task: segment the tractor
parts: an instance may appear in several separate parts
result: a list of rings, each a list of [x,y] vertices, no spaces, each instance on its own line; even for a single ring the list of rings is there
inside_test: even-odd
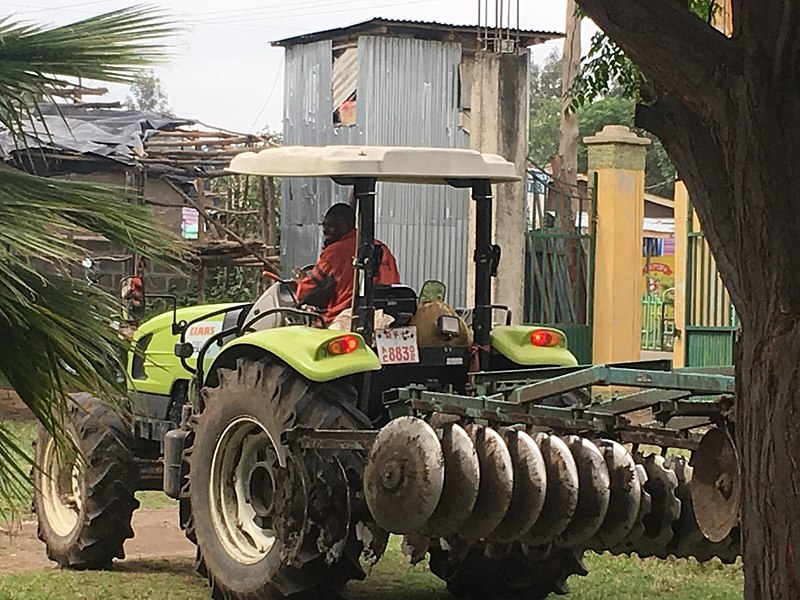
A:
[[[280,177],[323,177],[353,188],[358,221],[350,330],[327,328],[318,314],[297,302],[293,280],[278,280],[255,302],[174,308],[138,326],[127,361],[131,414],[118,415],[87,394],[76,394],[68,432],[82,459],[69,460],[44,433],[37,439],[34,507],[48,556],[64,568],[106,568],[123,555],[138,490],[162,490],[179,502],[180,525],[197,549],[196,568],[207,578],[213,598],[239,599],[328,598],[343,594],[349,580],[365,578],[365,564],[380,560],[391,534],[404,536],[404,549],[414,563],[427,558],[431,569],[457,597],[533,599],[566,592],[569,576],[587,574],[581,556],[587,550],[734,561],[739,553],[738,501],[739,485],[732,413],[733,375],[724,372],[673,371],[665,362],[578,366],[562,331],[550,327],[511,324],[508,308],[492,304],[491,286],[502,254],[492,240],[492,185],[519,181],[514,165],[495,155],[457,149],[341,146],[308,148],[288,146],[237,155],[228,168],[233,173]],[[378,182],[447,185],[468,190],[475,205],[474,305],[466,310],[447,305],[445,283],[430,280],[418,291],[403,285],[379,286],[374,283],[381,248],[375,244],[375,201]],[[136,311],[141,312],[145,299],[137,282]]]

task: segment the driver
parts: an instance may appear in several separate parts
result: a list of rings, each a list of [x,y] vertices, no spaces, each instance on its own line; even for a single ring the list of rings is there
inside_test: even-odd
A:
[[[339,203],[333,205],[326,214],[322,223],[323,237],[323,248],[317,262],[309,274],[298,281],[297,288],[297,298],[300,304],[308,304],[323,309],[323,317],[327,324],[331,323],[339,313],[351,306],[352,302],[354,275],[353,263],[356,252],[357,238],[355,226],[356,218],[354,209],[349,204]],[[375,239],[375,244],[382,248],[382,258],[377,272],[376,283],[380,285],[400,284],[400,277],[395,258],[384,244]]]

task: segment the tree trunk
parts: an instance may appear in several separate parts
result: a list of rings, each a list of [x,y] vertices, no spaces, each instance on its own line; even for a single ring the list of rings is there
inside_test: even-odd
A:
[[[634,60],[646,77],[653,104],[637,108],[637,124],[659,137],[685,182],[725,284],[743,325],[737,355],[736,440],[744,477],[742,516],[746,599],[795,600],[800,597],[800,334],[800,207],[796,190],[800,175],[800,156],[794,150],[800,137],[800,48],[796,32],[800,24],[798,3],[745,0],[734,2],[736,32],[729,39],[689,12],[684,2],[625,0],[577,0],[587,14]]]
[[[738,350],[737,371],[737,445],[743,470],[743,523],[745,583],[745,599],[800,599],[798,580],[800,501],[800,373],[797,366],[800,355],[800,318],[762,318],[759,323],[744,327]]]

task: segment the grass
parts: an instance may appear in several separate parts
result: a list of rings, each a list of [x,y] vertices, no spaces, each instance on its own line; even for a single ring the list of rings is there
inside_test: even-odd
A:
[[[0,496],[0,520],[19,519],[26,519],[31,517],[31,501],[33,489],[31,481],[27,478],[21,490],[16,491],[11,498],[4,498]],[[1,421],[0,425],[6,429],[17,438],[19,448],[29,451],[29,456],[32,456],[32,444],[38,432],[38,424],[34,421]],[[161,492],[155,491],[147,491],[143,492],[137,492],[136,496],[139,500],[143,509],[154,509],[174,506],[178,503]],[[27,473],[31,467],[24,460],[20,459],[16,463]]]
[[[586,578],[573,577],[570,582],[573,592],[568,598],[574,600],[738,600],[742,598],[743,579],[741,565],[726,566],[716,561],[700,564],[693,560],[664,560],[617,557],[588,553],[585,561],[591,573]],[[56,597],[65,600],[131,600],[148,597],[161,598],[168,596],[171,600],[207,600],[208,592],[204,581],[194,573],[191,559],[133,560],[119,564],[112,572],[75,572],[52,570],[18,573],[0,576],[0,600],[49,600]],[[441,581],[430,573],[424,564],[412,568],[399,550],[399,538],[394,537],[389,551],[377,565],[372,568],[366,581],[354,583],[351,587],[352,600],[441,600],[449,597]],[[11,421],[2,423],[19,438],[21,447],[30,448],[37,431],[36,423]],[[29,483],[22,496],[10,503],[0,500],[0,511],[15,510],[18,518],[29,518],[31,487]],[[144,510],[174,506],[175,502],[160,492],[138,492],[137,496]]]
[[[0,519],[5,520],[17,518],[27,518],[31,511],[32,485],[30,479],[26,477],[21,489],[14,490],[8,497],[0,496]],[[32,444],[38,432],[38,424],[33,421],[1,421],[0,425],[17,439],[18,448],[28,451],[28,457],[32,457]],[[28,473],[31,465],[19,457],[16,462],[23,472]]]
[[[573,577],[570,581],[573,591],[567,600],[738,600],[742,598],[742,566],[725,566],[715,561],[702,565],[690,560],[640,560],[632,558],[589,554],[586,561],[591,574],[584,578]],[[50,570],[0,576],[0,600],[43,600],[57,598],[64,600],[131,600],[148,597],[159,598],[168,597],[172,600],[208,600],[208,591],[203,580],[193,572],[191,559],[169,560],[134,560],[123,563],[111,572],[75,572]],[[399,550],[399,539],[394,537],[389,553],[373,568],[366,581],[353,583],[350,588],[352,600],[443,600],[450,597],[439,580],[427,571],[424,565],[410,567]]]

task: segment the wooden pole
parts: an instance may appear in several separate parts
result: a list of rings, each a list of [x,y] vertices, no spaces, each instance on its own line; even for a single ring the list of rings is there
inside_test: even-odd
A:
[[[205,288],[206,284],[206,270],[205,265],[201,265],[199,270],[197,279],[198,301],[199,304],[205,304],[206,300]]]
[[[204,184],[203,180],[200,178],[196,178],[194,183],[197,195],[198,212],[205,216],[205,209],[206,205],[205,201]],[[200,219],[198,229],[198,236],[197,238],[198,242],[204,242],[206,238],[206,233],[205,229],[206,223],[205,219]]]
[[[258,183],[259,205],[261,221],[261,230],[262,238],[266,244],[271,245],[272,243],[269,237],[269,209],[267,200],[266,179],[262,176],[258,178]]]
[[[177,186],[168,179],[162,177],[162,180],[190,205],[197,209],[200,216],[205,222],[213,223],[242,246],[249,249],[249,244],[240,236],[232,230],[221,223],[214,222],[207,213],[204,207],[186,194]],[[275,274],[279,274],[279,268],[267,258],[251,250],[250,253],[263,264],[264,268]]]
[[[268,225],[268,234],[266,242],[268,246],[278,246],[277,225],[277,197],[274,177],[267,177]]]

